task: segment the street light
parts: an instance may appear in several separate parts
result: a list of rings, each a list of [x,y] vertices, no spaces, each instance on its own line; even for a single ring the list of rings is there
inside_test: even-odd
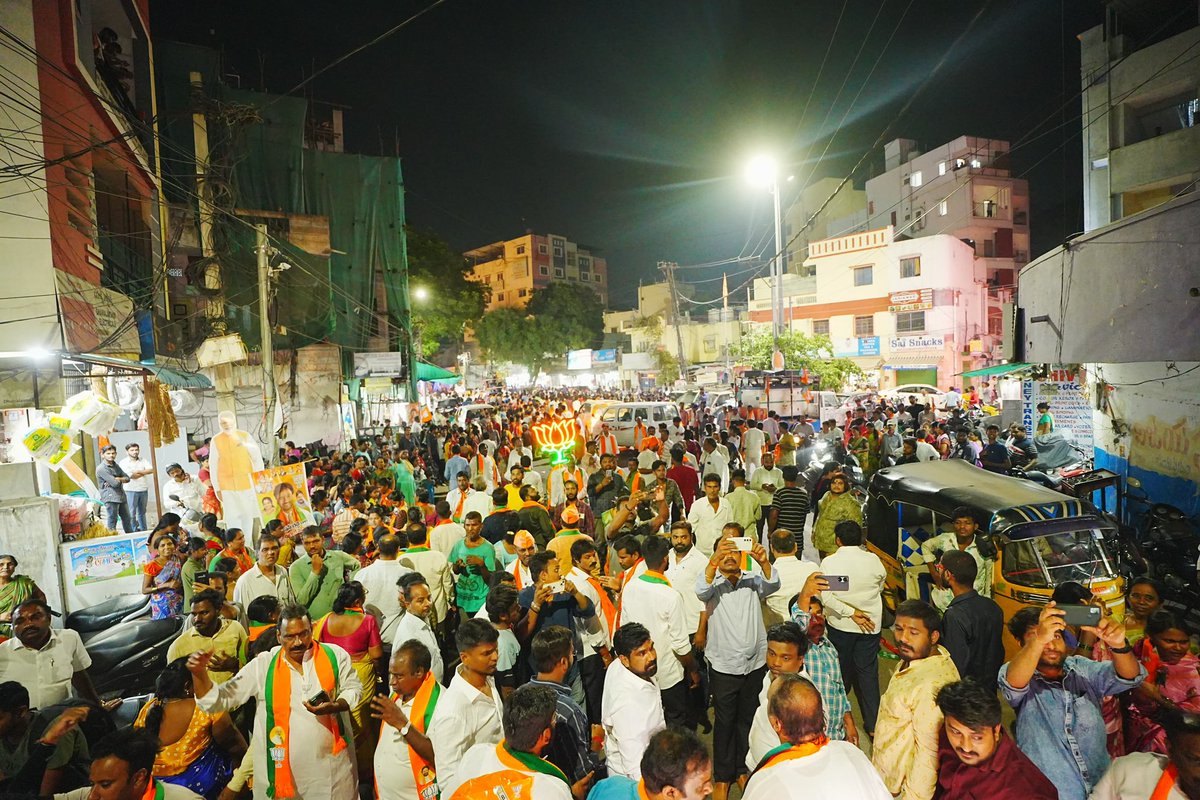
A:
[[[773,198],[775,241],[775,254],[771,268],[772,284],[772,331],[774,347],[772,366],[778,368],[780,360],[779,341],[780,330],[783,323],[783,247],[781,201],[779,186],[779,168],[775,159],[767,155],[761,154],[752,158],[746,166],[745,177],[750,184],[759,188],[768,188]]]
[[[414,299],[422,302],[428,299],[429,294],[427,289],[424,287],[416,287],[412,293]]]

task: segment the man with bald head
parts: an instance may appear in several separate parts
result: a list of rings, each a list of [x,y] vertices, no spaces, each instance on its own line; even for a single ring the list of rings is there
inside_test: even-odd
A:
[[[868,758],[856,746],[844,741],[829,741],[825,735],[824,714],[819,691],[809,680],[797,674],[786,673],[777,677],[768,693],[768,717],[772,727],[780,737],[781,745],[768,752],[751,775],[744,796],[745,800],[800,800],[812,797],[850,797],[868,800],[891,800],[891,795]]]

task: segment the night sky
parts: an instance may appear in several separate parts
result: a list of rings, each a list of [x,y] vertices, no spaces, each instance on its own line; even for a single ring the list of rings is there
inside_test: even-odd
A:
[[[409,220],[466,249],[533,231],[553,232],[597,248],[608,258],[612,307],[633,306],[638,282],[654,280],[657,260],[698,264],[760,251],[771,226],[768,194],[747,187],[740,174],[751,153],[776,152],[797,186],[810,177],[843,176],[884,129],[930,148],[964,134],[1029,142],[1013,149],[1014,171],[1030,179],[1033,254],[1041,254],[1081,228],[1078,35],[1104,19],[1100,0],[885,0],[848,0],[839,24],[842,1],[703,2],[699,0],[447,0],[396,34],[317,78],[302,93],[346,105],[347,151],[393,155],[398,141],[405,174]],[[219,47],[244,87],[285,92],[314,71],[427,6],[432,2],[252,2],[224,0],[157,0],[151,7],[154,36]],[[896,114],[983,6],[984,14],[901,120]],[[692,280],[711,279],[729,271],[731,289],[751,277],[745,264],[690,270]],[[882,171],[882,148],[876,150],[855,183]],[[832,37],[833,44],[819,81],[816,76]],[[716,280],[700,287],[708,295],[720,285]]]

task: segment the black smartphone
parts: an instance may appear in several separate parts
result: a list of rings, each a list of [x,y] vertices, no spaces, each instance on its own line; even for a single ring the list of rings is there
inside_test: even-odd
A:
[[[199,571],[194,574],[193,582],[196,583],[208,585],[209,583],[209,577],[210,573],[206,571]]]
[[[315,706],[330,702],[331,699],[325,690],[322,690],[308,699],[308,703]]]
[[[845,575],[823,575],[828,584],[828,591],[841,592],[849,591],[849,577]]]
[[[1101,609],[1092,605],[1064,605],[1058,607],[1064,611],[1064,621],[1070,626],[1097,626],[1101,619]]]

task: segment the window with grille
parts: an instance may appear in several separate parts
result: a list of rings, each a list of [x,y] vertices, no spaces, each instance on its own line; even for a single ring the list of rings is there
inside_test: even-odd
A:
[[[874,335],[874,323],[873,316],[856,316],[854,320],[855,336],[870,336]]]
[[[919,255],[914,257],[902,258],[900,262],[900,278],[908,278],[920,276],[921,272],[920,259]]]
[[[871,285],[873,282],[873,266],[853,267],[853,282],[854,286],[860,286]]]
[[[813,321],[813,335],[829,335],[830,329],[830,319],[818,319]]]
[[[921,311],[901,312],[896,314],[895,320],[897,333],[920,333],[925,331],[925,311]]]

